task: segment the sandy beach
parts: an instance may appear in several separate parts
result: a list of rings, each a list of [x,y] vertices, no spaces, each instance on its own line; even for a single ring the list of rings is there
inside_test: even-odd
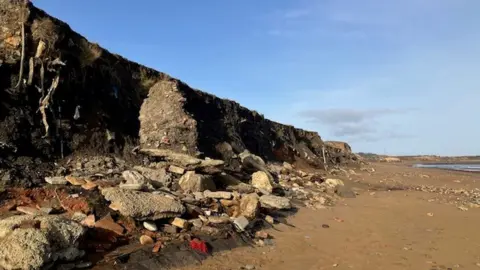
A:
[[[359,195],[354,199],[345,199],[336,206],[328,209],[314,210],[301,207],[297,214],[289,218],[289,222],[296,227],[278,225],[275,230],[268,230],[275,237],[275,245],[270,247],[250,248],[240,248],[232,251],[216,254],[203,262],[201,266],[191,266],[182,270],[205,269],[238,269],[255,267],[255,269],[418,269],[432,270],[437,269],[480,269],[480,236],[477,232],[480,219],[480,210],[476,204],[471,204],[471,191],[480,187],[480,175],[471,173],[441,170],[411,168],[409,164],[393,164],[377,163],[369,165],[376,170],[372,173],[358,170],[342,179],[351,184]]]

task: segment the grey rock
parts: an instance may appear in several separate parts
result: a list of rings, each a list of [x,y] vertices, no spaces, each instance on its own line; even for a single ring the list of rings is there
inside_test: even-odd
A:
[[[262,207],[266,208],[281,209],[290,209],[292,206],[290,201],[288,198],[276,196],[274,195],[264,195],[260,197],[260,202]]]
[[[126,190],[118,188],[104,188],[101,192],[105,199],[114,203],[122,215],[132,217],[139,220],[154,220],[179,216],[185,212],[185,207],[178,201],[173,198],[162,195],[153,194],[145,192]]]
[[[133,168],[143,174],[148,179],[152,180],[152,185],[160,187],[161,186],[168,186],[171,184],[172,180],[172,175],[168,173],[166,169],[162,168],[154,169],[141,166],[136,166]]]
[[[50,184],[55,185],[65,185],[69,182],[64,178],[66,177],[59,176],[57,177],[45,177],[45,181]]]
[[[209,190],[207,190],[203,193],[206,198],[223,199],[230,199],[232,196],[233,195],[232,192],[221,191],[213,192]]]
[[[179,185],[183,191],[190,192],[202,192],[206,190],[210,190],[215,191],[216,189],[215,183],[213,181],[211,176],[198,174],[192,171],[188,171],[181,177],[179,181]]]
[[[255,191],[255,188],[251,185],[244,183],[238,179],[228,174],[224,173],[221,174],[217,175],[216,175],[214,180],[219,183],[223,186],[225,186],[227,191],[236,191],[240,193],[251,193]]]
[[[80,224],[65,218],[58,216],[37,216],[24,215],[20,216],[13,216],[0,221],[0,260],[0,268],[9,269],[38,269],[47,264],[59,260],[72,260],[84,255],[86,253],[77,249],[78,241],[84,232],[84,228]],[[33,227],[23,227],[19,228],[20,224],[26,223],[39,223],[40,229]]]

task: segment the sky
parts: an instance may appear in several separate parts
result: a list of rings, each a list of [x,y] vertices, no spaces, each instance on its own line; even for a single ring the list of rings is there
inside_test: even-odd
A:
[[[110,51],[178,78],[193,87],[232,100],[261,113],[271,120],[318,132],[324,140],[337,140],[349,142],[355,152],[369,152],[394,155],[427,154],[444,155],[480,155],[480,11],[480,0],[241,0],[182,0],[173,1],[155,0],[103,0],[32,0],[34,4],[67,23],[76,31]]]

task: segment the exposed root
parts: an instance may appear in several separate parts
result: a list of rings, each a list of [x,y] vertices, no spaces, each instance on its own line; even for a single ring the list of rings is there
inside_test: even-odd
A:
[[[28,78],[27,85],[31,85],[33,80],[34,70],[34,58],[32,57],[30,57],[29,64],[29,74]]]
[[[60,78],[58,74],[57,75],[52,82],[52,84],[48,91],[47,95],[40,101],[40,105],[39,109],[41,114],[42,114],[42,121],[45,128],[45,133],[44,138],[48,136],[49,132],[49,126],[47,117],[46,113],[46,109],[47,109],[50,103],[50,100],[59,84],[59,80]]]
[[[25,25],[24,18],[25,14],[22,8],[22,25],[21,29],[22,39],[22,46],[21,59],[19,75],[18,81],[16,86],[14,87],[18,89],[21,84],[22,79],[23,75],[23,70],[25,54]]]

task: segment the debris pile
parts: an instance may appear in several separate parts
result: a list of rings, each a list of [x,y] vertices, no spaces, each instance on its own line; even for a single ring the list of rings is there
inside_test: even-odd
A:
[[[283,222],[282,213],[287,214],[294,208],[303,204],[316,209],[325,208],[334,204],[339,197],[356,197],[339,179],[330,179],[316,173],[305,173],[287,162],[282,165],[267,164],[259,157],[247,152],[238,153],[240,168],[234,171],[225,169],[225,161],[210,159],[201,159],[169,150],[141,149],[138,154],[146,162],[130,168],[119,158],[94,157],[90,160],[73,160],[57,174],[45,178],[44,187],[25,191],[18,188],[8,188],[0,194],[0,216],[11,216],[0,221],[0,242],[13,248],[0,254],[0,267],[7,269],[27,269],[27,264],[37,267],[51,263],[74,263],[79,264],[89,262],[92,254],[100,254],[106,258],[112,255],[114,261],[122,256],[110,254],[117,246],[137,244],[137,248],[150,248],[154,254],[173,244],[190,240],[191,248],[205,253],[206,247],[202,239],[238,237],[249,243],[253,241],[257,245],[272,245],[272,238],[261,229],[272,226],[279,221]],[[35,261],[8,261],[10,253],[22,248],[25,243],[11,240],[16,235],[38,237],[38,247],[23,249],[33,254],[24,254]],[[21,259],[23,253],[16,256]],[[105,263],[106,259],[96,263]]]

